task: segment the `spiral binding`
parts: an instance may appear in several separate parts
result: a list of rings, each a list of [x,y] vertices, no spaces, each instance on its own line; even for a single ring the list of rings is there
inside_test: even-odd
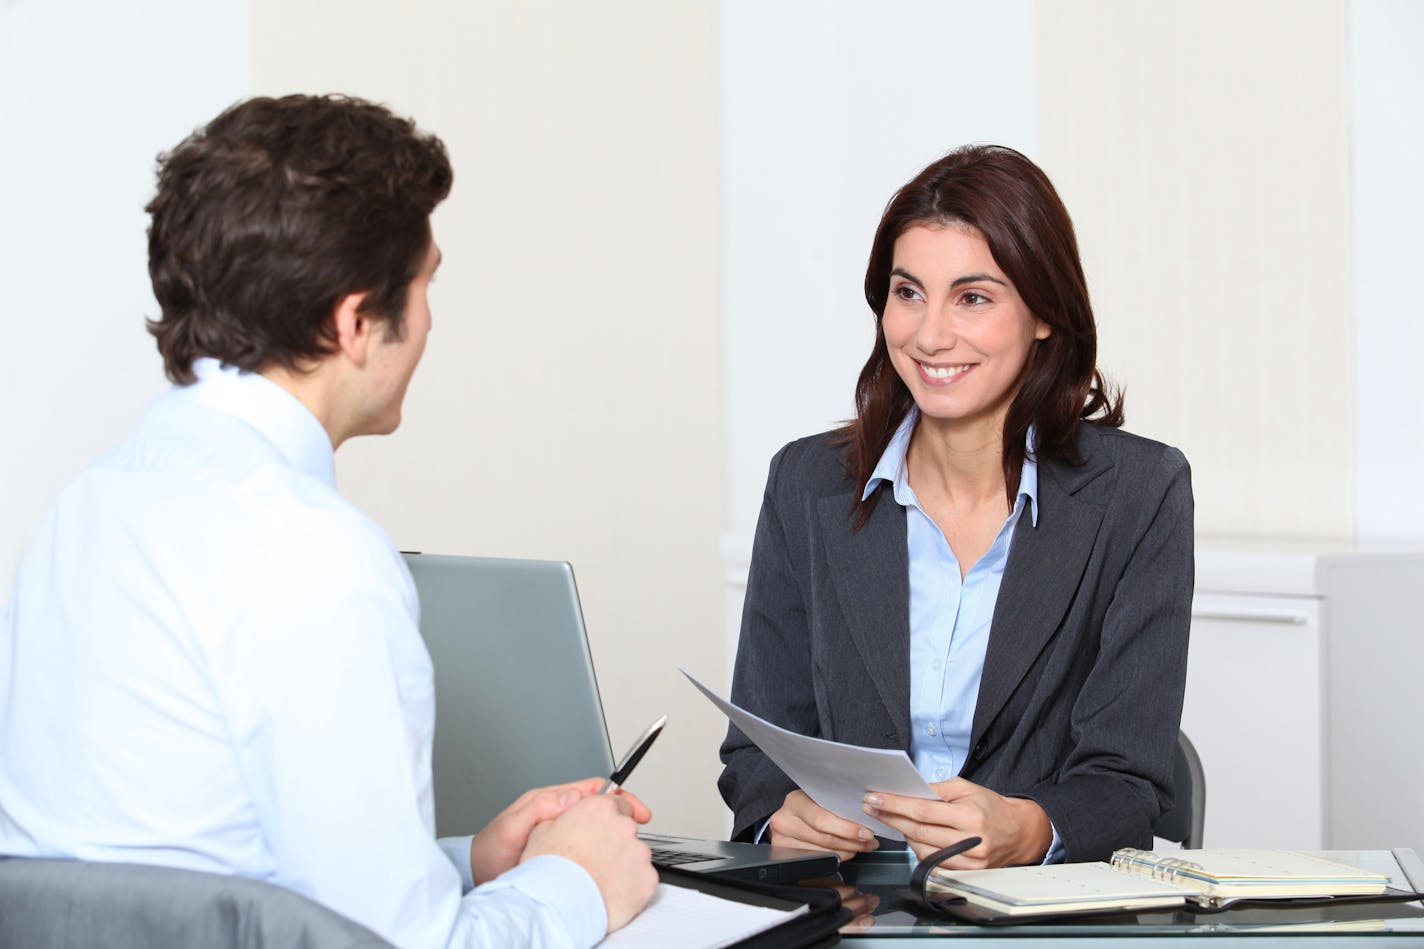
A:
[[[1154,879],[1165,882],[1176,882],[1179,876],[1193,872],[1203,873],[1204,868],[1199,864],[1179,858],[1163,857],[1154,852],[1131,848],[1123,848],[1114,852],[1110,860],[1111,865],[1131,872],[1148,875]]]

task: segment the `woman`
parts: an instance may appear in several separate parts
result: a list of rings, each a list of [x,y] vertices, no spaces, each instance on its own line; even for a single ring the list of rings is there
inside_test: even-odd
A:
[[[971,835],[983,842],[946,866],[965,868],[1105,859],[1119,846],[1150,846],[1152,823],[1166,809],[1183,692],[1193,568],[1191,488],[1187,463],[1178,450],[1122,432],[1122,403],[1097,370],[1095,325],[1070,218],[1044,172],[1011,148],[977,146],[958,149],[925,169],[893,197],[874,237],[864,290],[876,320],[876,341],[856,387],[856,417],[843,429],[792,442],[773,458],[753,550],[732,700],[787,729],[844,743],[906,749],[941,801],[867,794],[865,812],[902,831],[919,857]],[[722,747],[721,792],[734,813],[734,837],[836,851],[845,860],[879,844],[869,829],[819,808],[733,727]]]

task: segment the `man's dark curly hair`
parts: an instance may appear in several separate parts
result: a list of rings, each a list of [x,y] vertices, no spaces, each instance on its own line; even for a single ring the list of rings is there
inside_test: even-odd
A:
[[[162,316],[147,326],[156,339],[169,378],[180,385],[194,382],[193,361],[206,355],[251,373],[276,365],[291,369],[333,351],[333,308],[348,293],[366,293],[360,310],[385,321],[387,338],[401,338],[407,290],[430,248],[429,214],[448,195],[453,174],[443,143],[381,106],[350,97],[293,95],[280,98],[254,98],[234,105],[158,159],[158,190],[149,205],[149,271]]]

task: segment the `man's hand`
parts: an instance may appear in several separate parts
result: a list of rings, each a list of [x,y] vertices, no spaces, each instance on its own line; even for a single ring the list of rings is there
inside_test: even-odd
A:
[[[581,799],[596,794],[604,782],[605,778],[591,777],[567,784],[534,789],[523,794],[476,835],[471,846],[470,862],[474,881],[478,884],[492,880],[520,862],[534,828],[540,823],[556,819]],[[647,807],[632,794],[620,791],[617,796],[626,799],[630,805],[632,818],[639,823],[646,823],[651,815]]]
[[[1040,805],[1027,799],[1009,798],[960,778],[930,785],[943,800],[936,801],[875,792],[865,796],[865,812],[900,830],[919,858],[971,836],[983,838],[981,844],[944,864],[951,869],[977,869],[1042,863],[1052,842],[1052,824]]]
[[[576,862],[588,872],[598,887],[606,906],[609,932],[622,927],[645,906],[656,888],[658,877],[651,863],[651,850],[636,837],[638,824],[647,820],[647,809],[636,799],[622,793],[606,795],[592,793],[578,800],[557,818],[534,827],[520,862],[542,854],[562,856]]]
[[[806,849],[833,851],[842,861],[849,860],[859,853],[876,849],[878,841],[868,828],[840,817],[819,806],[802,791],[798,789],[788,794],[781,808],[770,817],[769,827],[771,844]]]

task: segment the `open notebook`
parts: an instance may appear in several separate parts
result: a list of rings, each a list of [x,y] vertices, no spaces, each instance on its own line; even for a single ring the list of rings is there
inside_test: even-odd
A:
[[[1132,848],[1115,852],[1110,863],[1067,864],[971,871],[936,869],[930,877],[933,895],[944,899],[963,898],[961,909],[947,901],[944,908],[953,914],[986,920],[1081,913],[1127,912],[1190,905],[1205,910],[1224,908],[1237,901],[1384,896],[1389,890],[1390,877],[1307,853],[1269,850],[1182,850],[1168,857]]]

